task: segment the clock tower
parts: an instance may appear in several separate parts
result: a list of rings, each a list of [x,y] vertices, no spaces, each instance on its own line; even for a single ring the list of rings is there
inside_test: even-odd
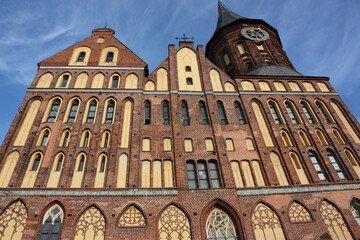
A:
[[[279,36],[277,30],[263,20],[259,19],[251,19],[240,16],[230,10],[220,1],[218,7],[219,15],[216,29],[212,37],[206,46],[206,57],[213,62],[230,76],[233,77],[240,75],[262,75],[302,76],[295,69],[282,47],[282,44]]]

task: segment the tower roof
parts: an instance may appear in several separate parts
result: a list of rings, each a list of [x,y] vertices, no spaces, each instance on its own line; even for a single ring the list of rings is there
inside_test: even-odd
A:
[[[235,13],[228,8],[220,1],[218,3],[218,19],[217,26],[215,30],[215,32],[222,27],[227,25],[239,19],[249,19],[244,17],[243,17]]]

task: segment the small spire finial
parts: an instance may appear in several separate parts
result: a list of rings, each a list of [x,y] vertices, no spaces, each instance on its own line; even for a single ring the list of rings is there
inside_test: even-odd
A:
[[[184,32],[183,37],[176,37],[177,40],[181,39],[185,41],[183,42],[185,42],[189,39],[193,40],[195,38],[191,37],[192,38],[186,37],[186,35]]]

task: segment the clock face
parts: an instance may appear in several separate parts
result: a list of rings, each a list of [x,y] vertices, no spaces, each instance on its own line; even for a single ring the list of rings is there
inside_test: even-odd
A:
[[[257,42],[262,41],[266,41],[268,38],[269,40],[269,35],[265,30],[258,28],[252,27],[248,27],[241,30],[241,34],[246,38],[253,41]]]

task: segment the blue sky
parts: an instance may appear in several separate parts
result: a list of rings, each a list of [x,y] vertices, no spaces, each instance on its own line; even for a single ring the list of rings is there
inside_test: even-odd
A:
[[[108,27],[116,31],[115,36],[132,50],[148,64],[151,71],[167,57],[167,44],[177,44],[176,37],[180,37],[183,33],[195,38],[195,44],[205,45],[212,35],[216,26],[217,18],[217,0],[55,0],[2,0],[0,11],[0,87],[0,143],[4,137],[37,70],[37,63],[91,35],[91,30],[104,27],[106,21]],[[285,50],[298,71],[306,76],[329,76],[331,82],[355,116],[360,119],[360,80],[360,27],[360,0],[353,0],[222,0],[226,5],[235,12],[244,17],[263,19],[278,30]]]

